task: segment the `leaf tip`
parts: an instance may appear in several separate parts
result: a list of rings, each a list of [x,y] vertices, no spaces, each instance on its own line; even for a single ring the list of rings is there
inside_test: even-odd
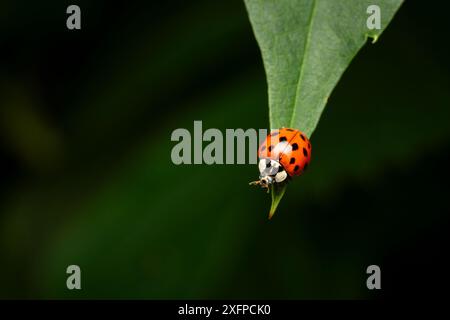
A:
[[[272,197],[272,202],[269,214],[268,219],[271,220],[276,211],[277,208],[286,190],[286,184],[284,184],[281,186],[272,185],[271,189]]]

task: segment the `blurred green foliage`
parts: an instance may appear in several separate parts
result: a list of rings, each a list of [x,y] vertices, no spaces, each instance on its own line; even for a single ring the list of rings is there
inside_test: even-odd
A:
[[[242,1],[182,3],[136,3],[116,5],[106,1],[79,1],[83,16],[81,32],[65,30],[65,4],[51,0],[42,2],[3,1],[0,17],[2,60],[0,72],[1,156],[2,162],[0,230],[0,297],[7,298],[345,298],[381,297],[397,294],[414,294],[407,287],[426,288],[429,281],[441,278],[429,272],[442,256],[441,238],[448,221],[448,170],[450,128],[449,47],[441,40],[446,37],[445,12],[408,1],[377,44],[364,47],[338,84],[312,140],[313,158],[309,173],[293,182],[277,216],[267,221],[267,208],[270,200],[264,192],[247,187],[257,175],[256,165],[174,166],[170,159],[170,132],[179,127],[191,128],[194,120],[202,120],[204,128],[263,128],[268,125],[265,75],[259,53]],[[383,272],[382,293],[371,293],[365,288],[366,266],[379,263]],[[65,288],[67,265],[78,264],[82,271],[82,291],[70,291]],[[414,284],[401,279],[418,269]]]

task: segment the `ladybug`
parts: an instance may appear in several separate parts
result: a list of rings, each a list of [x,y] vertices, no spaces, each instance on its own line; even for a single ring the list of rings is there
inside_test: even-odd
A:
[[[258,185],[269,190],[269,186],[274,183],[281,183],[286,181],[286,179],[303,174],[309,165],[311,157],[311,144],[305,134],[298,130],[290,128],[281,128],[277,130],[272,130],[265,140],[260,146],[258,150],[258,155],[259,161],[258,166],[260,173],[259,180],[249,183],[251,184]]]

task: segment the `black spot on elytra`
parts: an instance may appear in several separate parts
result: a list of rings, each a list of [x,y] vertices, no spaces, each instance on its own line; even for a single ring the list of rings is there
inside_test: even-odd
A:
[[[292,144],[292,150],[294,150],[294,151],[298,149],[298,145],[299,144],[296,143]]]
[[[303,149],[303,153],[306,158],[308,155],[308,153],[306,149],[304,147]]]
[[[303,171],[307,171],[306,170],[308,166],[308,163],[307,162],[304,166]]]
[[[300,135],[301,139],[304,141],[305,141],[305,137],[301,134]]]
[[[285,129],[288,131],[293,132],[295,130],[288,128],[290,129]]]
[[[272,144],[271,146],[269,146],[268,150],[270,153],[273,147]]]
[[[283,141],[287,141],[287,139],[284,135],[283,137],[280,137],[279,141],[282,142]]]
[[[271,135],[272,136],[277,136],[279,133],[279,131],[274,131],[276,132],[272,132]]]
[[[290,160],[290,164],[294,164],[295,163],[295,159],[293,156]]]
[[[294,169],[294,171],[298,171],[299,170],[299,166],[297,164]]]

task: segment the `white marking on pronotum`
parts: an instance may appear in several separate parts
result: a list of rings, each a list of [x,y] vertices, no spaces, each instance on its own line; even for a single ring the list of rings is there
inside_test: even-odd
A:
[[[275,180],[278,184],[279,183],[283,181],[287,178],[287,174],[285,170],[278,172],[275,176]]]

